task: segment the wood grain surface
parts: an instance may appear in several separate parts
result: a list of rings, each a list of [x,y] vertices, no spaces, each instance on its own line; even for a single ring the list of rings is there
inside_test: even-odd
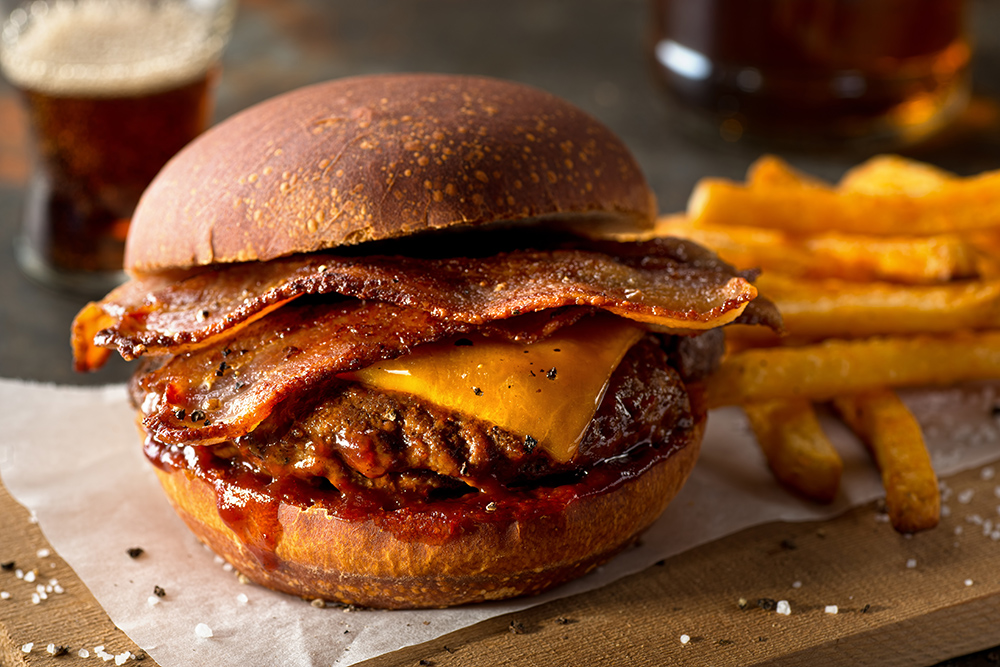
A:
[[[95,649],[102,646],[107,654],[116,655],[128,652],[140,659],[145,667],[156,664],[119,629],[113,623],[77,575],[50,546],[40,528],[27,510],[13,499],[0,482],[0,564],[5,565],[0,572],[0,590],[9,593],[9,598],[0,600],[0,665],[7,667],[62,665],[79,660],[81,648],[88,652],[91,659],[103,664]],[[46,592],[47,598],[35,603],[32,596],[38,593],[37,586],[47,587],[53,579],[63,589],[64,593]],[[65,655],[55,655],[58,646],[65,649]],[[28,572],[34,573],[34,581],[25,581]],[[54,652],[48,650],[51,643]]]
[[[876,502],[827,522],[775,523],[749,529],[666,560],[650,569],[599,590],[502,617],[367,662],[384,667],[422,664],[468,666],[501,664],[576,666],[584,655],[588,664],[677,665],[931,665],[947,658],[985,649],[1000,644],[1000,542],[984,524],[1000,525],[1000,478],[989,478],[990,467],[966,471],[946,479],[950,515],[933,531],[908,537],[893,532]],[[0,563],[14,561],[18,570],[38,572],[31,585],[8,570],[0,571],[0,589],[13,595],[0,603],[0,656],[5,666],[65,664],[65,659],[47,654],[48,643],[66,646],[74,657],[82,647],[96,660],[95,647],[103,645],[109,654],[143,653],[114,625],[68,566],[54,553],[39,557],[39,550],[51,549],[26,510],[0,488]],[[65,591],[33,605],[35,585],[56,578]],[[791,614],[779,614],[772,605],[781,600],[789,602]],[[156,664],[146,656],[143,665]],[[32,642],[30,653],[21,649]],[[826,610],[836,604],[837,614]]]

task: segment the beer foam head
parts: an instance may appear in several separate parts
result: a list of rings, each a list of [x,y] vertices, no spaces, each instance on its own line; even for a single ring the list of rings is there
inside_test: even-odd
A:
[[[70,1],[33,2],[28,11],[21,9],[11,12],[3,31],[0,58],[5,75],[14,83],[24,88],[61,96],[123,96],[149,94],[187,83],[204,73],[219,56],[227,38],[232,8],[230,0],[186,4],[178,1],[150,2],[115,0],[78,0]],[[218,4],[222,9],[204,9],[209,4]]]

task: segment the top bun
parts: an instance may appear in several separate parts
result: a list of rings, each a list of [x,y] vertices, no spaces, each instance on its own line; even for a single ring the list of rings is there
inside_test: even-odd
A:
[[[409,74],[347,78],[295,90],[251,107],[204,133],[173,158],[146,189],[132,220],[125,255],[125,269],[133,273],[272,258],[452,226],[555,218],[570,222],[591,217],[635,227],[650,227],[656,212],[655,199],[629,150],[608,128],[569,103],[532,87],[494,79],[443,75]]]

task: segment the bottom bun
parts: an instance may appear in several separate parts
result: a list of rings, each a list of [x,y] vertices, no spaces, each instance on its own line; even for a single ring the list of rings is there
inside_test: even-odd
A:
[[[399,539],[397,531],[386,530],[381,520],[343,520],[316,506],[304,508],[281,501],[276,512],[281,534],[272,559],[258,559],[219,515],[214,487],[188,470],[155,470],[175,510],[199,539],[256,583],[294,595],[368,607],[391,608],[441,607],[534,594],[587,573],[632,543],[662,512],[684,484],[697,459],[704,426],[704,415],[680,443],[675,441],[672,453],[636,476],[628,477],[606,491],[579,495],[557,512],[537,512],[528,519],[503,519],[474,522],[472,527],[444,540]],[[431,527],[437,516],[432,508],[417,518]]]

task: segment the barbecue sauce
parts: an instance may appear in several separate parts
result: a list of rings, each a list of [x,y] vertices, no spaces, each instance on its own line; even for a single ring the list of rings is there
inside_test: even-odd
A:
[[[185,469],[214,488],[219,515],[264,568],[273,570],[281,565],[276,550],[283,533],[278,511],[283,503],[303,509],[314,507],[322,508],[332,517],[346,521],[372,521],[402,541],[443,544],[473,530],[484,523],[508,525],[535,520],[545,516],[560,517],[574,502],[611,491],[639,476],[680,449],[684,445],[670,444],[657,448],[645,442],[620,455],[605,460],[574,476],[553,479],[554,486],[506,487],[496,484],[484,484],[489,490],[470,493],[456,498],[386,498],[386,493],[358,488],[344,494],[321,479],[316,483],[292,476],[277,479],[255,471],[237,458],[218,457],[211,447],[165,445],[151,436],[146,438],[144,452],[148,459],[161,470],[170,473]]]

